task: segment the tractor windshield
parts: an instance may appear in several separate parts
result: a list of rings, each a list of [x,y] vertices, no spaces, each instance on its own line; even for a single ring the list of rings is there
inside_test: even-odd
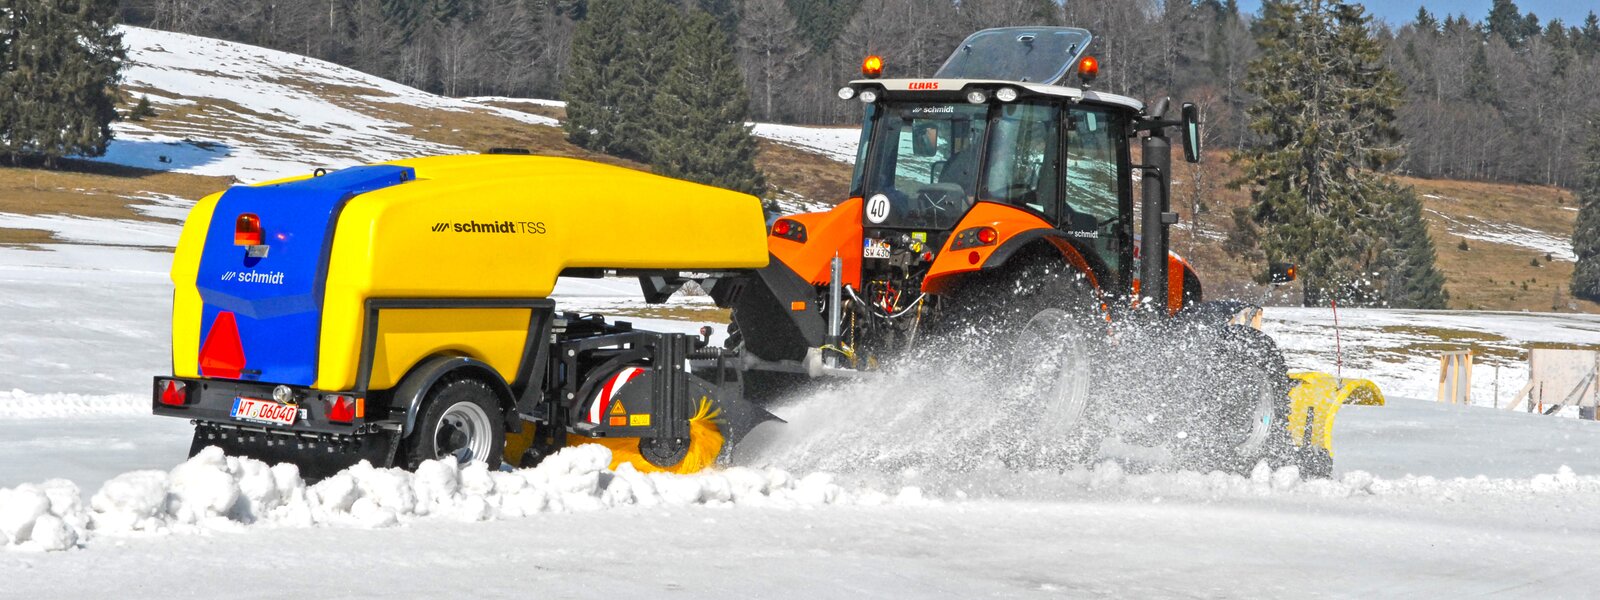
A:
[[[868,149],[861,153],[866,171],[863,193],[868,199],[865,217],[870,226],[939,229],[953,228],[970,206],[977,190],[979,157],[986,131],[987,105],[915,103],[886,106],[875,120]]]

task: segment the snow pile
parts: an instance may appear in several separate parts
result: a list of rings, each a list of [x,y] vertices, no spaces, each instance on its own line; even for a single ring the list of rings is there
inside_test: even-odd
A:
[[[252,526],[291,527],[329,526],[371,528],[396,526],[425,517],[469,522],[519,518],[544,513],[591,511],[624,507],[687,506],[691,505],[764,507],[790,509],[832,505],[924,504],[917,488],[903,488],[895,497],[869,489],[847,489],[822,472],[800,477],[775,469],[732,468],[690,475],[644,474],[628,466],[609,471],[610,450],[595,444],[564,449],[534,468],[493,473],[482,463],[462,468],[450,462],[428,461],[414,472],[374,468],[365,462],[309,486],[293,464],[270,465],[253,459],[225,456],[218,448],[209,448],[168,472],[146,470],[125,473],[107,481],[85,506],[75,485],[59,480],[0,491],[0,544],[40,550],[60,550],[75,547],[94,535],[237,529]]]

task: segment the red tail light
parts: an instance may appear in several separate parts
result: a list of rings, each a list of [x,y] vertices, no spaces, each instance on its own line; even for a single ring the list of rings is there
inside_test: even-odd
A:
[[[173,380],[167,380],[163,388],[159,399],[162,404],[172,406],[182,406],[186,404],[188,399],[187,384],[184,382]]]
[[[963,230],[956,235],[951,244],[951,249],[954,250],[993,245],[998,241],[998,232],[993,227],[975,227]]]
[[[789,219],[779,219],[773,223],[771,231],[773,236],[804,243],[807,238],[805,226],[797,221]]]
[[[263,233],[259,217],[251,213],[244,213],[239,215],[236,221],[235,245],[242,246],[254,246],[263,244]]]
[[[333,422],[348,423],[357,418],[364,418],[364,398],[358,398],[350,396],[336,395],[332,395],[323,397],[330,403],[326,416],[328,420]]]

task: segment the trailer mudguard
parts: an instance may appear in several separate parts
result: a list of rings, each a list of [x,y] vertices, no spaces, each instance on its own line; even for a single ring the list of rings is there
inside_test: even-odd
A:
[[[767,361],[803,360],[809,348],[819,347],[824,343],[826,324],[816,306],[817,292],[815,287],[792,270],[775,256],[767,267],[752,271],[733,305],[733,313],[747,352]]]
[[[469,374],[490,386],[499,398],[507,425],[507,431],[514,433],[521,430],[520,420],[514,414],[511,388],[492,366],[468,357],[454,356],[437,356],[421,362],[394,388],[391,412],[404,411],[401,437],[409,436],[415,427],[416,418],[421,410],[421,405],[427,394],[440,380],[452,374]]]

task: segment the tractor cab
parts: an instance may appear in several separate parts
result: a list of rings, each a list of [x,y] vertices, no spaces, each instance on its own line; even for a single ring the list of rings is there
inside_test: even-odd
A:
[[[1133,172],[1144,169],[1155,220],[1137,230],[1157,233],[1143,256],[1167,257],[1165,230],[1174,216],[1167,210],[1166,164],[1133,164],[1131,146],[1139,136],[1165,144],[1164,128],[1183,125],[1185,149],[1197,157],[1197,117],[1186,107],[1183,121],[1165,120],[1165,101],[1153,112],[1137,99],[1092,90],[1100,63],[1086,52],[1093,36],[1084,29],[1057,27],[1009,27],[979,31],[966,39],[931,78],[884,78],[892,64],[874,55],[863,61],[862,77],[838,90],[839,99],[863,103],[864,119],[849,199],[828,212],[782,217],[773,223],[769,245],[777,271],[793,272],[787,286],[768,287],[800,297],[809,286],[821,297],[788,302],[795,307],[823,306],[817,320],[797,309],[786,316],[735,310],[735,320],[780,319],[801,323],[782,351],[761,347],[780,343],[748,341],[751,350],[763,358],[798,356],[802,348],[902,348],[922,323],[937,319],[953,300],[950,294],[978,275],[1005,272],[1047,260],[1084,276],[1098,296],[1139,302],[1139,280],[1171,281],[1177,291],[1153,287],[1144,304],[1171,302],[1171,311],[1198,297],[1198,281],[1181,261],[1152,270],[1139,267]],[[845,351],[851,363],[859,363],[857,352]]]
[[[1076,250],[1103,291],[1125,292],[1133,277],[1132,169],[1129,142],[1146,107],[1135,99],[1089,90],[1098,72],[1098,61],[1085,53],[1093,36],[1084,29],[1057,27],[1014,27],[982,30],[966,39],[930,79],[881,79],[885,61],[874,56],[864,62],[863,76],[839,91],[839,97],[863,101],[866,112],[851,196],[862,199],[863,270],[869,274],[892,266],[905,272],[905,282],[923,291],[940,291],[951,276],[984,267],[968,250],[965,263],[934,266],[942,252],[974,248],[979,259],[989,258],[981,248],[1006,243],[997,227],[974,221],[970,239],[961,236],[970,215],[1005,219],[1025,231],[1045,229]],[[1074,73],[1083,84],[1078,88],[1065,85]],[[911,260],[894,260],[898,252]]]

